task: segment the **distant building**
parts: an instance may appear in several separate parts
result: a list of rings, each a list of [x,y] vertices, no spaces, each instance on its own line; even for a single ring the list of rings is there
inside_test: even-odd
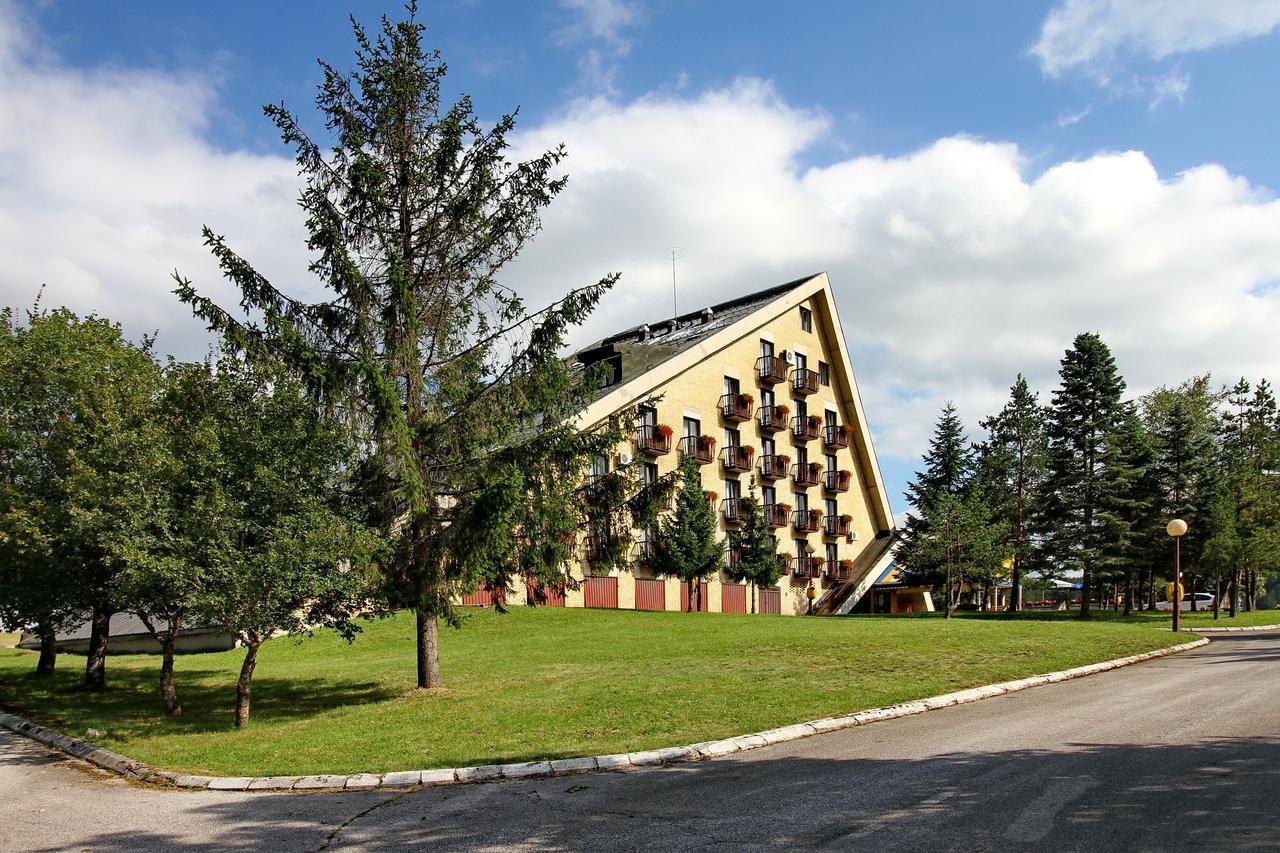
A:
[[[722,537],[733,528],[752,473],[759,482],[761,502],[787,562],[780,584],[757,594],[757,609],[767,614],[807,613],[812,585],[817,613],[848,613],[891,563],[894,525],[828,278],[825,272],[654,324],[637,326],[594,343],[575,354],[584,367],[607,364],[606,390],[580,418],[586,428],[621,410],[660,396],[655,408],[641,409],[634,437],[610,457],[593,460],[593,477],[632,464],[650,481],[675,470],[683,457],[691,457],[700,467],[704,489],[715,496]],[[568,568],[581,588],[543,591],[551,605],[660,610],[686,610],[687,586],[673,578],[657,578],[643,561],[651,539],[645,531],[637,531],[636,569],[597,569],[596,562],[610,531],[599,528],[583,539],[579,556]],[[721,572],[702,586],[702,609],[746,613],[750,591]],[[506,594],[507,604],[525,604],[531,591],[527,586]],[[491,594],[483,590],[462,599],[464,604],[490,604]]]
[[[110,618],[109,654],[143,653],[160,654],[161,646],[150,634],[138,616],[128,613],[117,613]],[[176,645],[176,651],[183,653],[229,650],[237,645],[236,639],[224,629],[191,627],[180,630]],[[56,634],[56,647],[61,652],[87,654],[91,624],[87,620],[72,629]],[[18,648],[39,650],[40,638],[32,632],[23,632],[18,644]],[[161,631],[167,630],[167,624],[163,619],[153,623]]]

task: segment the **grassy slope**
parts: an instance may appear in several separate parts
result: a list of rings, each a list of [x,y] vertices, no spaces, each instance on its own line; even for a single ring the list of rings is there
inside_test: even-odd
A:
[[[419,695],[408,689],[413,682],[412,621],[406,614],[370,624],[353,646],[326,632],[304,641],[277,639],[263,647],[254,683],[253,723],[243,732],[232,730],[233,687],[241,652],[183,656],[176,665],[184,716],[167,720],[158,714],[158,659],[152,656],[119,656],[109,660],[110,690],[95,696],[74,690],[84,658],[61,655],[55,680],[36,680],[33,653],[0,648],[0,706],[82,736],[90,726],[108,733],[99,742],[136,758],[173,769],[241,775],[385,771],[630,751],[723,737],[1141,652],[1177,642],[1172,635],[1151,630],[1151,621],[969,618],[898,618],[806,619],[731,615],[514,608],[508,615],[474,611],[461,631],[444,630],[442,660],[448,688],[438,695]]]

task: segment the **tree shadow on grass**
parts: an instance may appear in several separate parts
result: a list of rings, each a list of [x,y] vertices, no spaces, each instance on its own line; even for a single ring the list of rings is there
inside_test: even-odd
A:
[[[767,757],[768,752],[652,770],[394,792],[261,796],[208,792],[196,795],[148,792],[161,816],[149,826],[88,830],[75,843],[97,850],[271,849],[275,851],[341,849],[692,849],[720,846],[728,849],[1021,850],[1275,850],[1275,792],[1280,785],[1280,738],[1234,738],[1161,745],[1063,743],[1053,748],[950,753],[920,758]]]
[[[165,716],[159,693],[158,668],[108,667],[108,688],[101,692],[87,692],[80,688],[81,674],[64,668],[51,678],[37,676],[33,673],[0,669],[0,707],[71,735],[85,738],[85,729],[96,728],[118,741],[164,734],[195,734],[229,730],[234,726],[235,677],[220,669],[184,669],[177,674],[177,691],[184,712],[178,717]],[[263,673],[252,680],[251,720],[260,723],[308,718],[345,706],[378,702],[393,698],[401,693],[379,681],[335,678],[330,676],[277,678]]]

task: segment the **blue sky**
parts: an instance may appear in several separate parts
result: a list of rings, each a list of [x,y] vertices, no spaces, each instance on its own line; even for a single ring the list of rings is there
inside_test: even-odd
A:
[[[997,408],[1019,370],[1047,395],[1063,349],[1078,330],[1095,329],[1111,342],[1134,394],[1199,373],[1260,378],[1280,360],[1274,329],[1280,318],[1280,210],[1274,140],[1280,137],[1280,0],[988,2],[812,3],[571,0],[423,3],[419,16],[450,65],[453,91],[472,94],[483,116],[521,107],[517,153],[567,142],[571,183],[539,239],[511,273],[533,301],[617,269],[623,282],[582,338],[666,313],[664,246],[686,246],[681,278],[690,302],[713,301],[821,269],[830,271],[896,510],[941,401],[953,399],[970,425]],[[283,100],[306,115],[318,80],[317,56],[344,67],[352,53],[346,3],[76,3],[54,0],[32,7],[0,0],[0,117],[0,233],[0,298],[22,305],[41,282],[50,300],[120,318],[133,333],[159,329],[161,349],[195,355],[208,341],[167,291],[175,267],[225,296],[197,236],[206,221],[278,278],[305,293],[292,164],[260,110],[263,102]],[[357,14],[367,25],[399,4],[360,3]]]

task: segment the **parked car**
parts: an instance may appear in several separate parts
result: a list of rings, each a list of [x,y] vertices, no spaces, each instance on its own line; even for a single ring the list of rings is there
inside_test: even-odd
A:
[[[1196,610],[1212,610],[1215,598],[1214,594],[1205,592],[1185,593],[1179,610],[1186,611],[1191,611],[1193,598]],[[1156,603],[1156,610],[1172,611],[1172,603],[1168,601],[1161,601]]]

